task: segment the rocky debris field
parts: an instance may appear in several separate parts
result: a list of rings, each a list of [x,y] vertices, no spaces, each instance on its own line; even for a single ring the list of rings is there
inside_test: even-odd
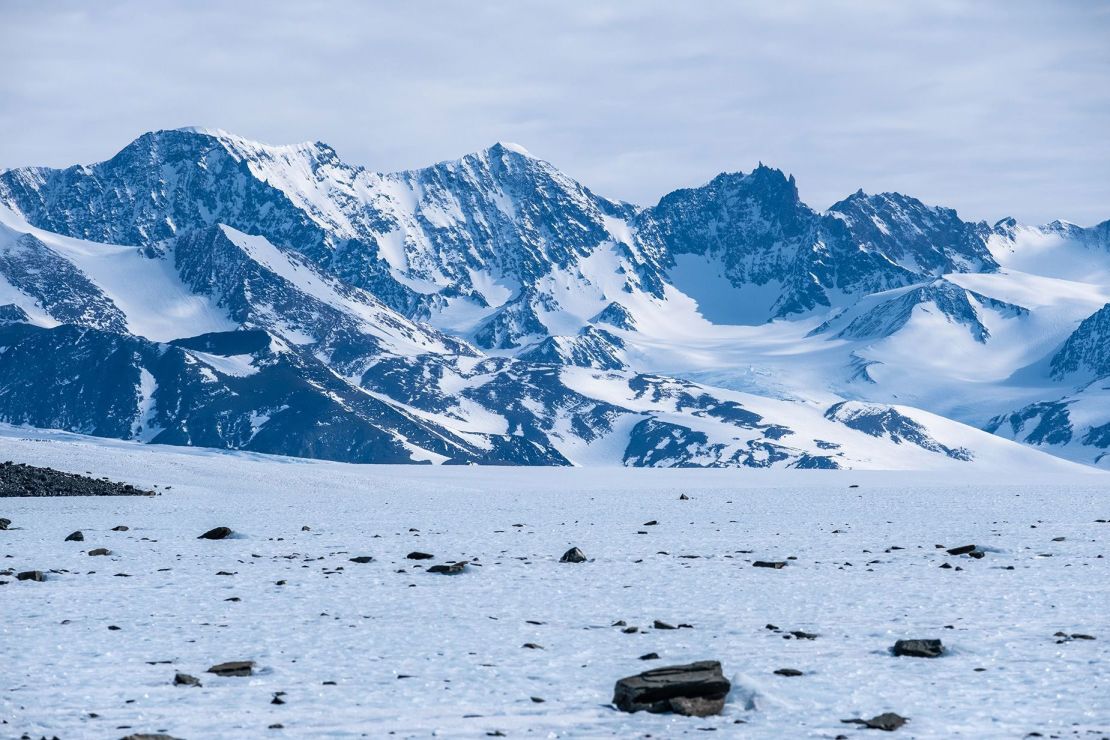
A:
[[[155,491],[141,489],[131,484],[111,481],[106,478],[100,478],[64,472],[48,467],[41,467],[8,461],[0,463],[0,498],[13,497],[88,496],[155,496]]]
[[[881,736],[916,738],[1110,737],[1110,487],[1101,476],[1054,482],[981,482],[902,474],[671,471],[379,468],[152,448],[14,444],[0,439],[5,456],[173,486],[154,498],[23,498],[0,503],[0,584],[4,681],[0,683],[0,737],[232,737],[643,737],[862,738]]]

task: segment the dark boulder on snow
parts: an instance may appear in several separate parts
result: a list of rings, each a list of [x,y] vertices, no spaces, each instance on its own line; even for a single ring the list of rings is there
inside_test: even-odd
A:
[[[782,668],[774,671],[774,674],[777,675],[787,677],[796,677],[804,675],[802,671],[796,669],[788,668]]]
[[[721,712],[732,684],[723,676],[721,665],[718,661],[699,661],[691,664],[663,667],[620,679],[616,682],[613,703],[619,710],[627,712],[647,711],[654,713],[664,713],[671,712],[688,716],[710,716]]]
[[[11,520],[6,518],[0,517],[0,530],[7,530],[11,524]]]
[[[111,554],[110,550],[106,548],[95,548],[88,551],[88,556],[106,556]]]
[[[970,544],[971,545],[966,545],[948,549],[945,551],[950,555],[956,555],[969,554],[976,550],[976,545]]]
[[[871,729],[876,729],[886,731],[893,731],[903,726],[908,720],[895,713],[887,712],[868,719],[857,718],[853,719],[841,720],[842,723],[859,724]]]
[[[82,532],[78,530],[71,533],[72,534],[67,535],[64,541],[68,542],[73,541],[79,542],[84,541],[84,537]]]
[[[46,580],[46,578],[42,571],[33,570],[17,573],[16,576],[17,580],[22,581],[31,581],[42,582]]]
[[[255,663],[252,661],[232,661],[214,665],[206,671],[220,676],[228,676],[239,677],[252,675]]]
[[[125,525],[118,525],[114,527],[113,526],[112,531],[119,532],[124,532],[129,531],[129,527]]]
[[[185,686],[195,686],[200,687],[201,683],[199,679],[188,674],[177,672],[174,678],[174,685]]]
[[[468,561],[460,561],[450,564],[441,564],[430,567],[427,571],[429,573],[435,573],[447,575],[455,575],[463,572],[468,564]]]
[[[752,563],[753,567],[776,569],[783,569],[788,564],[784,561],[756,561]]]
[[[349,561],[360,564],[364,564],[372,562],[375,559],[371,556],[357,556],[349,559]]]
[[[225,539],[231,536],[233,533],[231,529],[225,526],[218,526],[198,536],[198,539],[219,540]]]
[[[585,562],[587,558],[586,557],[582,550],[577,547],[572,547],[563,554],[560,559],[560,562],[567,563],[578,563]]]
[[[432,559],[434,555],[418,551],[413,551],[406,555],[406,558],[412,560],[423,560]]]
[[[893,647],[892,651],[895,656],[918,657],[933,658],[941,656],[944,650],[941,640],[937,639],[911,639],[909,640],[898,640]]]

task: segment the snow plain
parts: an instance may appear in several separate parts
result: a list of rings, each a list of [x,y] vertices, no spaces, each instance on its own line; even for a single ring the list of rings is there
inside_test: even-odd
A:
[[[509,737],[700,737],[706,729],[721,737],[868,737],[878,733],[839,720],[894,711],[911,720],[894,737],[1106,737],[1110,726],[1110,523],[1110,475],[978,476],[964,474],[809,471],[466,468],[364,466],[146,445],[3,427],[0,431],[0,460],[10,459],[158,487],[158,497],[1,499],[0,514],[13,522],[0,536],[3,569],[51,571],[44,583],[10,581],[0,588],[0,736],[108,738],[158,730],[179,737],[480,737],[498,731]],[[646,669],[700,659],[720,659],[734,687],[722,716],[701,719],[617,712],[608,706],[615,680]],[[899,638],[941,638],[949,652],[939,659],[895,658],[887,650]],[[449,577],[429,574],[404,555],[415,549],[435,554],[426,564],[471,559],[468,573]],[[258,662],[252,677],[222,678],[204,672],[210,665],[241,658]],[[976,543],[985,558],[951,557],[936,546]],[[236,530],[235,539],[208,542],[196,536],[219,524]],[[582,547],[590,561],[563,565],[557,558],[570,546]],[[175,670],[200,677],[203,688],[173,686]],[[783,570],[753,568],[750,561],[790,558]],[[789,629],[816,633],[814,640],[783,639]],[[1057,643],[1056,631],[1097,637]],[[610,625],[619,619],[641,628],[632,635]],[[692,629],[653,630],[655,619]],[[788,666],[806,675],[785,678],[772,672]],[[113,550],[107,558],[84,554],[97,546]],[[348,560],[360,554],[376,558],[365,565]],[[79,528],[85,542],[62,541]]]

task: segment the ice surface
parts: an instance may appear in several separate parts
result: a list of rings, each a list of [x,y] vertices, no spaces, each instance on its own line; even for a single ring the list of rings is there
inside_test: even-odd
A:
[[[911,719],[896,738],[1019,738],[1030,732],[1096,738],[1110,732],[1110,699],[1104,682],[1110,656],[1110,524],[1110,480],[1102,474],[1075,477],[813,471],[427,468],[348,465],[135,444],[8,428],[0,431],[0,457],[161,487],[158,498],[0,499],[0,513],[14,522],[0,537],[4,568],[48,570],[46,583],[10,582],[2,587],[0,715],[9,736],[111,737],[161,730],[178,737],[479,737],[498,730],[510,737],[700,737],[711,728],[721,737],[788,738],[870,735],[838,720],[892,711]],[[608,706],[615,679],[646,669],[699,659],[720,659],[734,687],[722,716],[700,719],[616,712]],[[949,652],[939,659],[894,658],[886,650],[901,638],[941,638]],[[430,575],[404,556],[415,549],[435,554],[434,563],[471,558],[470,572],[454,577]],[[204,672],[212,664],[241,658],[258,662],[254,677],[220,678]],[[941,548],[975,543],[987,552],[983,559],[947,556]],[[221,524],[239,536],[211,543],[195,537]],[[572,545],[583,549],[589,562],[562,565],[557,558]],[[815,640],[785,639],[766,624],[818,634]],[[204,688],[173,686],[175,670],[198,676]],[[753,568],[750,561],[789,559],[784,570]],[[1057,630],[1098,638],[1057,643]],[[642,629],[631,635],[609,625],[618,619]],[[651,630],[655,619],[693,629]],[[109,547],[112,556],[89,558],[85,549]],[[85,533],[84,543],[62,542],[76,528]],[[799,668],[802,677],[774,676],[778,668]],[[350,563],[356,555],[373,555],[372,564]],[[661,661],[638,661],[647,652],[659,652]],[[269,703],[279,690],[286,704]]]

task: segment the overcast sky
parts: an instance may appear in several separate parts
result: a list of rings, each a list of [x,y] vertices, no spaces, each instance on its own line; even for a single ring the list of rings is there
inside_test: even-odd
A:
[[[1110,218],[1110,3],[1100,1],[852,2],[644,2],[469,0],[462,2],[213,2],[0,0],[0,167],[84,163],[106,159],[143,131],[192,125],[216,127],[268,143],[327,141],[346,161],[385,171],[420,166],[486,147],[498,140],[518,142],[603,195],[649,205],[671,189],[703,183],[722,170],[750,170],[760,161],[795,174],[804,200],[820,209],[856,190],[896,190],[958,209],[965,218],[994,220],[1010,214],[1030,223],[1062,218],[1087,225]]]

